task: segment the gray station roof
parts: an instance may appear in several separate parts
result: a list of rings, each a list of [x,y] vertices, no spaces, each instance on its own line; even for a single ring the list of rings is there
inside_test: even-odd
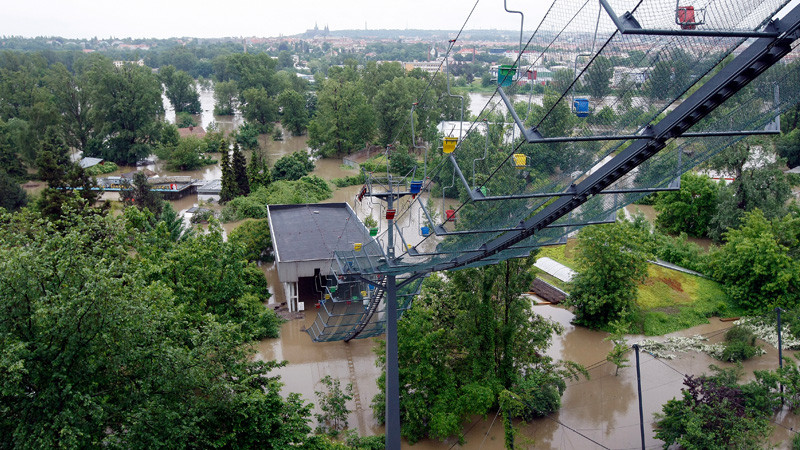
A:
[[[296,261],[324,260],[330,259],[335,251],[353,250],[353,243],[367,243],[371,239],[367,230],[347,203],[323,203],[325,204],[268,205],[269,217],[272,239],[277,261],[281,263]]]

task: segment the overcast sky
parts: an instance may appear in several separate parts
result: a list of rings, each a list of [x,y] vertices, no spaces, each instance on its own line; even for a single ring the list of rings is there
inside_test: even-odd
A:
[[[59,36],[72,38],[143,37],[163,38],[188,36],[197,37],[250,36],[266,37],[301,33],[317,24],[322,28],[327,24],[331,30],[364,29],[365,25],[371,29],[459,29],[474,5],[474,0],[399,0],[391,1],[371,0],[253,0],[197,1],[151,0],[125,1],[103,0],[11,0],[4,3],[0,17],[0,35],[45,36]],[[518,29],[520,16],[503,12],[503,2],[499,0],[481,0],[466,29]],[[526,29],[533,29],[553,0],[508,0],[509,8],[523,8],[526,13]]]
[[[212,37],[245,36],[268,37],[301,33],[317,24],[322,28],[327,24],[331,30],[358,29],[434,29],[458,30],[462,26],[474,4],[474,0],[233,0],[214,1],[154,0],[123,1],[107,0],[8,0],[0,12],[0,35],[43,36],[59,36],[71,38],[180,37]],[[505,13],[502,0],[481,0],[465,29],[495,29],[514,30],[519,28],[519,15]],[[525,30],[534,30],[553,0],[507,0],[510,9],[522,9],[525,13]],[[797,4],[800,0],[793,0],[789,6]]]

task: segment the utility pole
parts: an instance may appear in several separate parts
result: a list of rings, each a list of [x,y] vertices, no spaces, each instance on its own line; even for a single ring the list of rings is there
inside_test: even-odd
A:
[[[386,382],[385,389],[386,405],[385,416],[386,438],[386,449],[393,450],[400,450],[400,422],[399,399],[399,376],[397,318],[396,275],[386,275]],[[394,241],[394,217],[387,219],[387,264],[392,267],[395,258]],[[390,173],[388,186],[389,190],[387,198],[387,210],[394,210],[394,187]]]

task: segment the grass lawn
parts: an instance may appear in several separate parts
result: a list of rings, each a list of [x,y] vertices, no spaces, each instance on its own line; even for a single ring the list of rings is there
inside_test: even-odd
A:
[[[637,302],[641,309],[641,317],[638,323],[640,332],[646,335],[661,335],[708,322],[707,318],[713,316],[737,316],[743,313],[732,307],[729,299],[719,284],[710,280],[650,264],[648,268],[648,277],[638,288]]]
[[[648,264],[648,277],[638,288],[637,302],[640,308],[640,314],[631,332],[649,335],[661,335],[708,322],[708,317],[715,316],[726,317],[743,315],[744,312],[734,307],[720,285],[714,281],[665,268],[652,264]],[[548,257],[576,270],[575,251],[576,240],[572,239],[565,245],[541,248],[538,257]],[[569,292],[568,285],[541,273],[539,277]]]

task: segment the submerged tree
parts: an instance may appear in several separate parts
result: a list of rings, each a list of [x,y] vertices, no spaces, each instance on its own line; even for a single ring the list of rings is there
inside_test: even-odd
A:
[[[528,271],[533,259],[508,261],[478,269],[465,270],[449,273],[449,281],[435,274],[426,281],[413,309],[407,311],[398,325],[401,397],[402,435],[412,443],[426,436],[437,439],[458,436],[463,439],[462,423],[465,418],[475,414],[485,414],[497,403],[501,393],[506,391],[524,400],[524,407],[513,414],[514,418],[530,419],[551,413],[560,407],[560,397],[566,387],[565,380],[583,372],[580,367],[568,363],[558,364],[544,354],[550,343],[551,334],[562,331],[559,325],[533,313],[530,302],[519,295],[529,287],[532,277]],[[377,419],[383,420],[385,394],[379,394],[372,402]],[[382,374],[379,383],[382,391],[385,378]]]
[[[637,283],[643,280],[646,275],[646,255],[635,246],[631,228],[620,222],[613,224],[595,225],[582,229],[578,238],[578,260],[579,271],[572,281],[570,295],[565,303],[574,309],[576,323],[592,328],[602,328],[614,321],[628,321],[636,306]]]

